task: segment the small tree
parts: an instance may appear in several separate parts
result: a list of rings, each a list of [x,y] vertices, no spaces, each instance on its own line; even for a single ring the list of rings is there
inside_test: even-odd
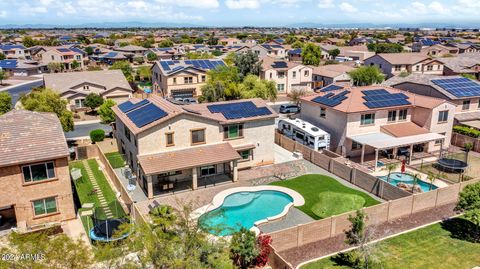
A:
[[[465,158],[465,162],[468,163],[469,159],[469,152],[474,148],[474,144],[471,142],[466,142],[464,145],[464,149],[466,153],[465,156],[466,154]]]
[[[480,183],[471,184],[466,186],[460,194],[456,209],[459,212],[464,213],[464,217],[468,220],[473,223],[475,227],[473,231],[471,231],[471,238],[476,242],[480,242]]]
[[[246,229],[243,226],[239,231],[233,234],[230,245],[231,253],[231,257],[235,265],[242,269],[250,268],[253,264],[253,263],[258,256],[259,255],[259,251],[257,247],[255,233]]]
[[[351,224],[350,229],[346,231],[345,232],[346,238],[345,243],[351,246],[356,246],[360,244],[363,240],[365,236],[365,232],[366,224],[365,225],[366,217],[366,213],[361,210],[357,210],[355,216],[349,215],[348,219]]]
[[[302,55],[302,58],[303,64],[307,65],[311,65],[318,66],[320,62],[321,56],[321,52],[320,47],[312,43],[308,43],[303,47],[301,57]]]
[[[333,49],[329,51],[329,55],[334,59],[340,54],[340,50],[338,48],[334,48],[336,49]]]
[[[74,60],[73,60],[71,64],[71,68],[74,70],[78,70],[76,69],[80,68],[81,65],[78,61]]]
[[[56,62],[52,62],[47,65],[47,66],[51,73],[55,73],[60,72],[62,71],[64,67],[62,63]]]
[[[0,85],[3,85],[3,80],[6,80],[8,77],[8,75],[6,71],[4,70],[0,70]]]
[[[172,207],[168,205],[160,205],[158,206],[153,208],[149,213],[151,217],[153,226],[155,227],[159,227],[161,229],[165,232],[174,224],[176,220],[176,216]]]
[[[352,80],[354,85],[357,86],[366,86],[383,82],[383,81],[385,77],[377,66],[365,66],[356,69],[348,73]]]
[[[8,112],[13,109],[12,102],[12,98],[10,94],[8,92],[4,91],[5,92],[0,92],[0,115],[4,114]]]
[[[121,70],[128,81],[131,82],[134,80],[133,73],[133,69],[128,61],[117,61],[108,69],[113,70]]]
[[[85,105],[91,109],[92,111],[96,109],[98,107],[103,104],[104,100],[101,96],[95,93],[91,93],[87,95],[85,99]]]
[[[105,136],[105,131],[101,129],[94,129],[96,130],[92,130],[89,135],[92,142],[93,143],[99,142],[104,140]]]
[[[256,259],[254,263],[256,267],[260,267],[260,268],[264,267],[267,263],[268,261],[268,257],[271,251],[270,244],[272,243],[272,239],[270,235],[262,234],[260,234],[257,239],[257,245],[259,250],[259,254]]]
[[[251,51],[247,51],[246,53],[238,54],[234,57],[234,63],[237,68],[239,73],[241,77],[244,77],[250,74],[257,76],[260,74],[261,70],[261,63],[259,60],[258,55]]]
[[[151,61],[156,61],[158,58],[156,54],[152,52],[149,52],[147,55],[147,60],[153,62]]]
[[[387,182],[390,182],[390,178],[392,171],[396,169],[397,167],[397,163],[390,163],[392,164],[387,164],[386,167],[387,171],[388,169]]]
[[[85,48],[85,53],[86,51],[87,55],[92,55],[94,52],[93,48],[89,46]]]
[[[412,187],[412,193],[415,193],[415,188],[418,184],[419,178],[420,177],[419,173],[415,173],[413,176]]]
[[[103,123],[109,124],[115,121],[115,114],[112,109],[112,107],[116,105],[115,101],[114,101],[110,99],[106,99],[103,104],[99,107],[98,111],[98,115],[99,115]]]
[[[296,88],[292,90],[291,90],[289,94],[290,99],[297,105],[300,103],[300,98],[306,95],[308,91],[304,88]]]

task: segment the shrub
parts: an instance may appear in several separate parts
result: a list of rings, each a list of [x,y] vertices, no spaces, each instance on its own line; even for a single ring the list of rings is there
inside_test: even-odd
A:
[[[477,138],[479,138],[480,136],[480,131],[469,127],[463,126],[454,126],[453,129],[454,132],[472,137]]]
[[[90,133],[90,138],[93,143],[103,141],[105,137],[105,131],[101,129],[95,129],[97,130],[92,130]]]

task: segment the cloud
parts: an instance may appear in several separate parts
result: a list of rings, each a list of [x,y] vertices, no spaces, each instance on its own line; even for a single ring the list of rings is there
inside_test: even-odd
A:
[[[332,0],[321,0],[319,1],[317,6],[320,8],[333,8],[334,6],[334,1]]]
[[[140,1],[142,0],[138,1],[131,1],[127,2],[127,6],[135,9],[148,9],[149,5],[144,1]]]
[[[345,2],[342,2],[339,6],[339,8],[343,11],[350,13],[357,12],[358,10],[358,9],[354,7],[354,6],[349,3]]]
[[[256,9],[260,7],[260,5],[259,1],[255,0],[229,0],[225,1],[225,3],[226,6],[231,9]]]
[[[5,18],[7,16],[7,12],[4,10],[0,10],[0,18]]]
[[[430,9],[434,12],[438,14],[444,14],[449,13],[449,10],[445,7],[439,2],[435,1],[429,4],[429,9]]]

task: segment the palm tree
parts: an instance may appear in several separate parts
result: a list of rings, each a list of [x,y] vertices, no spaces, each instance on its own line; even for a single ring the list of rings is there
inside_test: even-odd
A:
[[[469,153],[473,148],[474,147],[473,143],[469,142],[466,142],[464,145],[464,149],[466,153],[465,161],[468,165]]]
[[[433,183],[435,180],[436,179],[434,173],[430,171],[429,170],[427,178],[430,182],[430,186],[429,191],[431,191],[433,186]]]
[[[419,174],[417,173],[415,173],[413,177],[412,188],[412,193],[414,193],[415,188],[418,183]]]
[[[391,174],[393,170],[395,170],[397,167],[397,163],[390,163],[392,164],[387,164],[386,167],[387,171],[388,169],[387,181],[389,184]]]

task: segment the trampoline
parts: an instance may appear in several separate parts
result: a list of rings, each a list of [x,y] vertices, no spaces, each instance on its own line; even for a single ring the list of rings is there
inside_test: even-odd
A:
[[[468,164],[465,162],[460,160],[454,159],[442,158],[437,161],[437,163],[438,165],[443,168],[447,170],[462,172],[463,172],[468,168]]]
[[[108,219],[104,220],[93,218],[94,227],[90,230],[89,234],[90,238],[94,241],[101,242],[109,242],[121,240],[126,238],[130,234],[127,231],[125,234],[119,235],[115,234],[116,230],[118,229],[120,225],[124,223],[128,223],[128,219],[123,218],[121,219]]]

